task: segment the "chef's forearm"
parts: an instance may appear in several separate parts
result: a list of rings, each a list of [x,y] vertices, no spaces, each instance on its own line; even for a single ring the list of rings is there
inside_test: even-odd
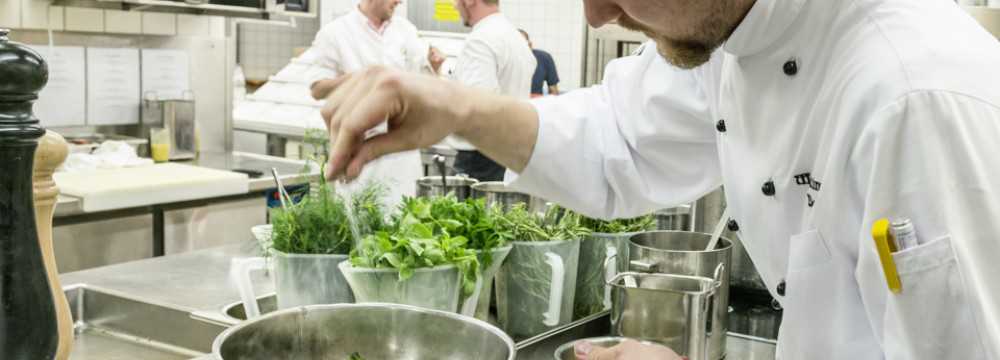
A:
[[[477,91],[467,97],[467,105],[462,114],[463,124],[457,134],[470,142],[481,152],[498,163],[516,172],[521,172],[527,165],[533,152],[538,132],[538,115],[531,103],[504,96]]]

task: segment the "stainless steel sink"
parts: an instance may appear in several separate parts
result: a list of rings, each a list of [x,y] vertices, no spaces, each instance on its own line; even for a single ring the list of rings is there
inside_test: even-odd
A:
[[[213,340],[224,330],[223,326],[193,319],[189,311],[134,299],[108,291],[84,286],[64,288],[72,312],[76,336],[71,355],[72,359],[130,360],[139,358],[147,360],[159,360],[188,359],[210,353]]]
[[[224,314],[235,323],[247,320],[245,308],[242,302],[238,302],[226,306],[223,310]],[[277,310],[276,298],[275,294],[270,294],[268,295],[262,296],[257,299],[259,309],[262,315],[270,313]]]

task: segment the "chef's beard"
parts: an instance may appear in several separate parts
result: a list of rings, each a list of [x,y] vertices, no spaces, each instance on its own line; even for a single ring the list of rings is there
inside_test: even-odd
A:
[[[683,69],[693,69],[709,61],[713,52],[726,40],[731,32],[723,30],[722,23],[713,22],[706,24],[701,35],[701,39],[674,39],[662,34],[659,34],[623,13],[617,20],[617,24],[626,29],[641,32],[656,42],[658,53],[673,65]]]

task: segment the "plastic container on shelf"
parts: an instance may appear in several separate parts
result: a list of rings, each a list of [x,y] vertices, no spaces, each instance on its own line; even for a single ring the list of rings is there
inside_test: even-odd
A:
[[[400,282],[398,270],[389,268],[382,269],[366,268],[360,268],[352,266],[349,261],[343,261],[339,266],[351,288],[357,303],[390,303],[416,306],[429,309],[453,312],[458,312],[461,279],[460,272],[456,266],[450,265],[416,269],[412,277]]]
[[[516,339],[524,339],[568,323],[572,320],[580,241],[575,239],[567,241],[535,242],[514,242],[512,251],[498,273],[496,279],[498,314],[498,322],[505,331]]]

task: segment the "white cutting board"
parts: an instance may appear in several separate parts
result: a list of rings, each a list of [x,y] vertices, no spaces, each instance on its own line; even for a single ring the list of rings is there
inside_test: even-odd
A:
[[[244,174],[173,163],[165,163],[139,167],[112,169],[103,169],[84,172],[57,173],[53,176],[62,193],[82,199],[82,208],[84,212],[93,212],[201,199],[248,193],[248,177]]]

